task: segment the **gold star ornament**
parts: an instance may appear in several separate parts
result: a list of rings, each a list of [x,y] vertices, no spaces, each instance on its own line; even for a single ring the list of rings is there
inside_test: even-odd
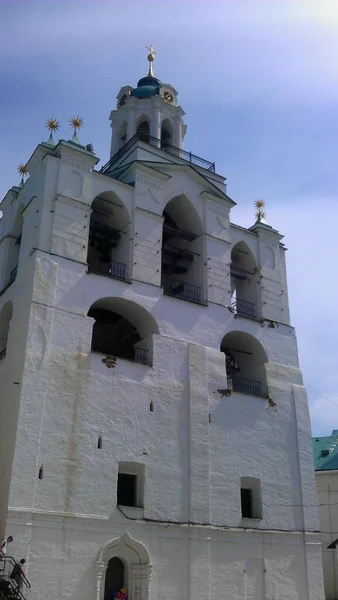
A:
[[[265,210],[265,202],[262,198],[258,198],[254,203],[256,210],[256,218],[260,220],[261,219],[265,219],[266,214],[264,208]]]
[[[77,116],[73,116],[69,121],[71,126],[74,130],[74,132],[75,132],[83,127],[83,118],[78,115]]]
[[[20,164],[17,169],[19,174],[23,177],[27,175],[28,173],[27,166],[24,164]]]
[[[46,123],[46,127],[51,133],[58,130],[60,125],[58,119],[54,118],[49,118]]]

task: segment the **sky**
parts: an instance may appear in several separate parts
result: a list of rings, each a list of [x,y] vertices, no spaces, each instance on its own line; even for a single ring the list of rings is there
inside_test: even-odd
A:
[[[338,143],[338,0],[64,0],[0,0],[0,149],[0,198],[13,185],[18,184],[17,165],[26,162],[37,144],[47,140],[46,119],[55,116],[61,121],[60,137],[67,139],[71,136],[69,118],[78,113],[85,121],[79,137],[83,143],[92,143],[103,165],[109,158],[110,136],[109,113],[116,105],[116,95],[123,85],[135,86],[138,79],[147,74],[146,45],[153,44],[157,53],[153,72],[162,82],[171,84],[179,91],[179,102],[186,112],[185,121],[188,126],[185,148],[216,163],[216,170],[227,177],[229,196],[238,204],[232,211],[232,221],[246,227],[254,223],[253,201],[259,197],[265,198],[268,223],[285,235],[292,324],[296,327],[301,365],[309,398],[313,435],[327,435],[338,426],[338,285],[337,274],[338,174],[337,165]]]

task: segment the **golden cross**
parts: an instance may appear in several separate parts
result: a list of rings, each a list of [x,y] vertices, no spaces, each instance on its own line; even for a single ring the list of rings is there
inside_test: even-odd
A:
[[[152,56],[153,58],[153,60],[156,53],[154,49],[153,45],[149,45],[151,46],[146,46],[146,49],[150,51],[149,52]]]
[[[149,68],[148,77],[152,77],[154,76],[153,74],[152,63],[154,60],[156,52],[155,51],[153,45],[148,46],[150,47],[146,46],[147,51],[148,49],[149,51],[149,53],[147,57],[149,62]]]

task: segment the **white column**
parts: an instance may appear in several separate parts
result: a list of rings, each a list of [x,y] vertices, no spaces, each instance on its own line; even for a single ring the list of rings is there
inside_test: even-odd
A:
[[[159,140],[160,140],[161,136],[161,113],[159,108],[155,105],[152,110],[152,119],[150,125],[150,135],[155,138]],[[158,144],[159,148],[160,146],[160,141]]]
[[[105,562],[100,561],[96,561],[96,577],[95,596],[95,600],[101,600],[102,597],[103,599],[104,593],[104,585],[102,585],[102,581],[104,577],[106,566],[107,566]]]
[[[114,155],[118,150],[118,134],[119,122],[117,118],[117,115],[114,115],[111,119],[112,136],[111,143],[111,150],[110,157],[114,156]]]
[[[140,565],[131,565],[130,569],[131,573],[131,596],[130,600],[149,600],[150,590],[150,583],[152,567],[148,564],[142,564]]]
[[[176,116],[175,119],[174,140],[174,145],[179,148],[181,149],[183,148],[182,131],[182,120],[180,116]]]

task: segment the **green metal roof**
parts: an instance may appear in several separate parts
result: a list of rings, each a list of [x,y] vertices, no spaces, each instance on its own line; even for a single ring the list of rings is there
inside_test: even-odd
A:
[[[329,470],[338,470],[338,430],[333,430],[331,435],[326,437],[316,437],[312,438],[314,461],[316,471]]]
[[[145,98],[153,96],[159,94],[159,91],[161,84],[160,80],[152,76],[142,77],[138,82],[137,87],[131,92],[131,96],[138,98]]]

